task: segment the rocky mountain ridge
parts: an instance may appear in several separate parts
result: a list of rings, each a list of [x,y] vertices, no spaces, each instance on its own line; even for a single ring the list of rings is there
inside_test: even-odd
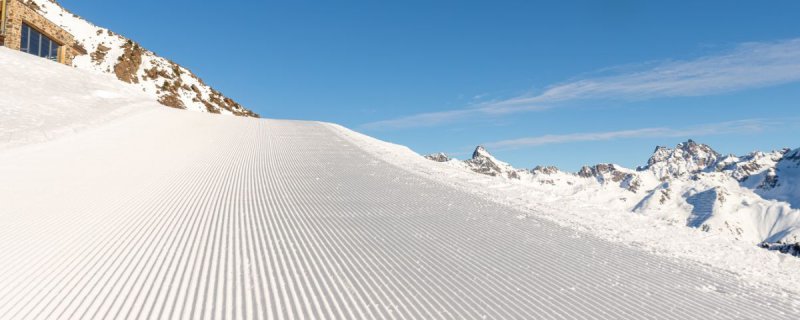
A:
[[[722,155],[707,145],[688,140],[673,148],[657,147],[645,165],[632,170],[615,164],[600,164],[584,167],[574,173],[564,172],[554,167],[537,167],[530,170],[517,168],[498,160],[483,147],[476,148],[472,158],[462,161],[440,154],[425,156],[429,159],[500,179],[505,183],[522,184],[534,192],[540,193],[542,201],[586,201],[632,213],[652,216],[705,231],[721,234],[769,248],[789,252],[800,243],[800,149],[785,149],[768,152],[753,152],[744,156]]]
[[[195,111],[250,117],[259,116],[210,86],[189,70],[174,62],[159,56],[153,52],[144,48],[137,43],[108,29],[96,26],[65,9],[54,0],[25,0],[24,3],[74,36],[77,43],[87,54],[76,57],[73,62],[74,67],[115,75],[119,80],[138,87],[164,106]]]

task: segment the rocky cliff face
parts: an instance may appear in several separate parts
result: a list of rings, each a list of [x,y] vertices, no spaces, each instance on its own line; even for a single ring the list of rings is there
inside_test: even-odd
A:
[[[451,160],[452,159],[445,154],[443,153],[436,153],[434,154],[426,155],[425,157],[426,159],[438,162],[447,162]]]
[[[520,175],[526,170],[518,170],[506,163],[498,160],[493,156],[482,146],[478,146],[473,153],[472,158],[465,161],[464,162],[469,169],[477,173],[493,176],[503,177],[509,179],[520,179]]]
[[[161,104],[170,107],[203,112],[252,117],[258,117],[258,115],[209,86],[189,70],[144,48],[134,41],[104,28],[96,26],[66,10],[53,0],[26,0],[27,4],[48,19],[72,34],[87,54],[75,58],[73,65],[78,68],[87,69],[115,75],[119,80],[137,86],[150,95]]]
[[[692,140],[677,145],[674,149],[660,146],[656,148],[647,165],[639,170],[651,170],[658,178],[663,179],[694,173],[705,170],[716,164],[721,155],[705,144],[699,144]]]

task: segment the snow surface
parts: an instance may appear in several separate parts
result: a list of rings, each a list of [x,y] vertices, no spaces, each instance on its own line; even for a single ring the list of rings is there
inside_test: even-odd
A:
[[[213,116],[139,104],[143,98],[124,89],[112,90],[107,78],[57,66],[45,70],[46,61],[0,49],[3,73],[14,79],[31,79],[26,87],[0,88],[3,131],[15,132],[15,141],[27,141],[0,149],[0,314],[5,318],[129,318],[422,319],[446,318],[587,319],[797,319],[800,313],[796,291],[799,260],[687,229],[662,223],[647,216],[625,215],[594,206],[566,203],[557,207],[526,195],[513,184],[498,185],[495,178],[476,175],[453,166],[426,160],[407,149],[373,139],[333,124]],[[48,86],[45,98],[38,78],[29,77],[30,69],[43,78],[67,80],[81,87]],[[724,260],[718,251],[706,251],[710,243],[727,252]],[[62,127],[81,127],[86,129],[64,135]],[[91,118],[100,110],[116,117]]]
[[[0,102],[4,106],[0,111],[0,148],[16,145],[43,141],[72,132],[80,131],[106,121],[126,114],[139,112],[153,105],[153,99],[133,87],[117,80],[112,75],[101,75],[85,70],[78,70],[43,59],[6,48],[0,47],[0,88]],[[8,72],[25,69],[24,73]],[[21,79],[33,79],[30,81],[21,81]]]
[[[708,232],[698,228],[686,228],[685,217],[677,219],[665,219],[657,214],[644,215],[631,213],[639,198],[634,192],[620,193],[620,187],[626,187],[625,183],[612,183],[600,176],[597,180],[559,171],[551,167],[530,170],[514,169],[521,178],[508,178],[508,171],[495,176],[476,174],[468,161],[451,160],[444,162],[432,161],[403,146],[388,143],[336,126],[351,141],[364,150],[381,159],[415,174],[521,211],[518,219],[543,219],[609,241],[668,258],[693,261],[712,268],[726,271],[741,281],[757,286],[767,285],[781,288],[785,293],[775,293],[797,303],[800,284],[800,260],[792,256],[762,249],[754,243],[720,232]],[[746,206],[728,216],[744,215],[753,228],[769,224],[751,221],[751,217],[779,220],[785,225],[776,224],[773,230],[790,229],[797,225],[796,212],[783,203],[776,203],[765,210],[756,202],[755,207],[748,211]],[[642,175],[643,184],[659,183],[653,175]],[[627,173],[638,172],[616,166],[617,170]],[[683,213],[686,207],[671,213]],[[534,180],[526,180],[537,175]],[[762,231],[766,235],[772,231]]]

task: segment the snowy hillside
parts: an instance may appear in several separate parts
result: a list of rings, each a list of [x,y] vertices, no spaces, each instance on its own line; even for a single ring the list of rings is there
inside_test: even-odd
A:
[[[102,123],[158,106],[152,97],[132,86],[116,80],[114,76],[109,74],[98,74],[92,71],[72,68],[4,47],[0,47],[0,81],[0,94],[3,98],[0,102],[0,148],[22,145],[45,141],[58,137],[77,133]],[[26,76],[36,80],[35,86],[29,81],[19,81]],[[63,104],[68,101],[73,104],[68,108],[64,108]],[[16,72],[23,69],[25,74]]]
[[[676,223],[755,244],[797,244],[800,239],[800,150],[788,151],[788,149],[766,153],[756,152],[739,157],[733,155],[724,157],[709,146],[690,140],[673,148],[657,147],[647,164],[635,170],[612,164],[603,164],[582,168],[578,173],[566,173],[552,167],[546,168],[538,167],[531,170],[517,169],[496,159],[482,147],[477,148],[472,158],[465,161],[453,160],[442,154],[427,156],[429,160],[442,162],[477,173],[499,177],[498,184],[511,182],[524,185],[532,191],[531,197],[544,198],[551,202],[568,202],[583,201]]]
[[[240,116],[259,117],[257,115],[203,82],[203,81],[189,70],[142,47],[134,41],[104,28],[96,26],[66,10],[53,0],[26,0],[29,5],[47,18],[71,33],[88,54],[74,58],[73,65],[78,68],[113,74],[120,80],[138,87],[163,105],[171,107],[203,112],[229,114]]]
[[[514,190],[487,187],[498,195],[481,195],[458,188],[464,176],[518,182],[514,175],[485,176],[427,160],[407,150],[328,123],[224,117],[160,107],[147,95],[104,74],[62,66],[21,52],[0,48],[0,80],[14,85],[0,86],[0,130],[13,143],[0,146],[0,319],[115,319],[119,318],[230,319],[610,319],[797,319],[800,315],[800,259],[781,259],[777,253],[706,238],[635,218],[615,228],[616,239],[603,236],[608,224],[621,222],[599,210],[562,201],[557,209],[549,209],[546,198],[528,202],[531,208],[516,208],[497,202],[515,196]],[[539,167],[536,175],[550,173],[554,184],[564,181],[604,181],[609,192],[620,186],[630,171],[608,166],[596,166],[591,179]],[[495,175],[513,170],[481,149],[470,164]],[[549,218],[561,213],[588,215],[591,228]],[[650,251],[650,247],[631,245],[626,236],[675,251]]]

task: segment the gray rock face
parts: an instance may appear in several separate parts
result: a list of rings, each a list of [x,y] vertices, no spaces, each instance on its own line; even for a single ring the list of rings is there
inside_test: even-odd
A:
[[[637,192],[641,184],[640,179],[635,173],[626,172],[624,171],[616,165],[612,164],[598,164],[591,167],[585,166],[576,174],[579,176],[585,178],[594,178],[601,183],[613,183],[617,184],[622,188],[626,189],[632,192]]]
[[[659,162],[663,162],[673,159],[675,160],[680,159],[694,163],[701,167],[706,167],[717,162],[715,161],[722,156],[706,144],[699,144],[690,138],[688,141],[678,144],[675,149],[671,149],[659,146],[655,150],[653,155],[648,161],[648,165],[653,165]]]
[[[770,250],[774,251],[778,251],[785,254],[789,254],[800,258],[800,243],[769,243],[765,242],[760,244],[760,247]]]
[[[559,172],[560,171],[557,167],[553,166],[536,166],[535,168],[531,170],[531,173],[536,174],[540,174],[551,175]]]
[[[691,140],[679,144],[673,149],[661,146],[657,147],[645,167],[640,167],[639,170],[650,170],[663,180],[682,175],[695,173],[706,170],[715,166],[721,157],[721,155],[709,146],[704,144],[699,144]]]
[[[426,159],[431,160],[437,162],[447,162],[451,160],[452,159],[445,154],[443,153],[433,153],[435,154],[431,154],[424,156]]]
[[[465,161],[465,164],[473,171],[484,175],[505,177],[511,179],[520,179],[520,175],[516,169],[505,163],[498,160],[493,156],[482,146],[478,146],[473,153],[472,158]]]

